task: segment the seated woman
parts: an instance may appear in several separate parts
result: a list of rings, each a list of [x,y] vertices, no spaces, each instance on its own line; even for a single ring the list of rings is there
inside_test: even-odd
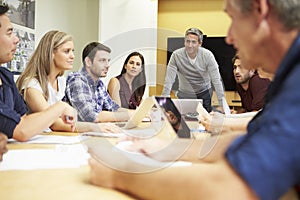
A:
[[[144,94],[146,83],[144,58],[143,55],[138,52],[133,52],[129,54],[124,63],[121,73],[116,77],[110,79],[108,86],[108,91],[110,95],[113,100],[124,108],[135,109],[139,106],[140,103]]]
[[[55,103],[60,101],[65,97],[66,80],[63,76],[65,70],[71,70],[73,67],[73,62],[75,57],[73,52],[74,50],[74,46],[72,36],[60,31],[55,30],[48,32],[43,36],[28,63],[23,73],[21,74],[16,83],[19,91],[24,97],[31,113],[43,111]],[[103,125],[85,122],[76,122],[76,131],[80,132],[91,131],[106,131],[113,132],[120,129],[113,125]],[[49,127],[54,131],[72,131],[70,127],[63,123],[62,119],[58,119]]]

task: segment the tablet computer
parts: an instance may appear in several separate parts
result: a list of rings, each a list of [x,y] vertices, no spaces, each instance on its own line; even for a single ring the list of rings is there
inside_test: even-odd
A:
[[[190,138],[191,136],[190,130],[188,126],[173,102],[170,97],[160,97],[156,96],[155,98],[157,102],[164,114],[166,118],[172,126],[174,130],[179,138]]]

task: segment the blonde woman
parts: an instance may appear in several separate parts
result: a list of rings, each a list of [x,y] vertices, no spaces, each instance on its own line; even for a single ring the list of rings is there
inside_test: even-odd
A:
[[[42,38],[27,65],[23,73],[21,74],[16,83],[19,91],[23,96],[29,108],[30,112],[37,112],[45,110],[50,106],[55,103],[62,100],[65,95],[66,81],[65,77],[63,75],[66,70],[70,70],[73,68],[74,54],[74,46],[72,36],[60,31],[54,30],[46,33]],[[115,125],[101,125],[93,123],[81,122],[77,122],[76,127],[76,131],[82,132],[87,131],[109,131],[109,132],[120,131]],[[57,119],[50,127],[51,130],[56,131],[72,131],[70,127],[63,123],[62,119]]]

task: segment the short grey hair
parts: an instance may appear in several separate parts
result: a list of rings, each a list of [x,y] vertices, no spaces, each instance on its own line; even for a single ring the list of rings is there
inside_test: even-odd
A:
[[[275,15],[279,21],[283,24],[285,28],[289,30],[292,29],[300,29],[300,1],[298,0],[268,0],[269,5],[272,7],[271,11],[273,15]],[[240,8],[240,11],[245,14],[252,11],[254,9],[253,4],[254,6],[254,1],[252,0],[236,0]]]
[[[185,38],[188,34],[193,34],[198,36],[198,41],[201,42],[203,41],[203,32],[197,28],[188,28],[190,29],[186,30],[185,34]]]

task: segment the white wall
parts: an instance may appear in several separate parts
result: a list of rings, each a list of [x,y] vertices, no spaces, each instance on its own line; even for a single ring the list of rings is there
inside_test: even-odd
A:
[[[103,81],[107,84],[110,78],[120,74],[126,56],[133,51],[138,51],[144,55],[145,62],[147,85],[156,85],[156,59],[157,37],[157,24],[158,2],[157,0],[100,0],[99,7],[100,14],[99,17],[99,41],[109,46],[112,50],[112,54],[111,66],[107,77]],[[145,93],[148,97],[148,87]]]
[[[51,30],[58,30],[63,31],[73,36],[75,48],[75,61],[73,70],[76,71],[81,68],[81,54],[82,50],[86,44],[92,41],[97,41],[98,39],[99,14],[98,10],[99,6],[99,0],[36,0],[35,30],[36,36],[36,45],[40,40],[43,35],[47,32]]]
[[[133,51],[138,51],[143,54],[145,58],[147,85],[156,85],[156,59],[157,37],[157,24],[158,0],[36,0],[36,11],[35,24],[36,44],[40,41],[41,37],[48,31],[56,29],[66,32],[74,37],[75,51],[75,60],[74,67],[72,71],[76,71],[82,67],[81,57],[81,53],[86,44],[92,41],[99,41],[109,46],[112,50],[112,56],[111,67],[107,77],[102,80],[107,84],[110,78],[119,74],[126,56]],[[148,94],[148,88],[147,90],[145,94]]]

